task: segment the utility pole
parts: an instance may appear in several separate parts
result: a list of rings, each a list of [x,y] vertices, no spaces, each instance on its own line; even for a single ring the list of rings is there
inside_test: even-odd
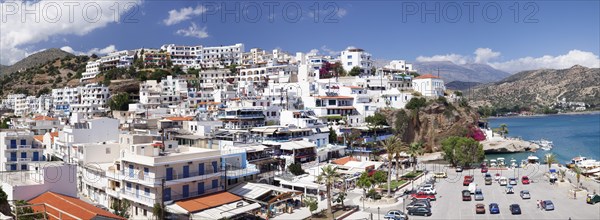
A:
[[[164,177],[161,181],[161,208],[160,219],[165,219],[165,213],[164,194],[165,184],[165,180]]]

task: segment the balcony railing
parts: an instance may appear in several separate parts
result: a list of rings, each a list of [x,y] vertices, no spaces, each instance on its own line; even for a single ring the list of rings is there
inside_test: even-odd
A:
[[[18,158],[18,162],[30,162],[31,160],[31,158]]]

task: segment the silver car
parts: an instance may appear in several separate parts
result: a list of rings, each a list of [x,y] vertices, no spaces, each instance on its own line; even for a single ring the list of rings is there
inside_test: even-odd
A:
[[[475,191],[474,196],[474,200],[479,201],[480,201],[484,200],[484,195],[483,197],[482,190],[478,188]]]
[[[528,190],[524,190],[520,191],[520,197],[523,199],[529,199],[531,198],[530,194]]]

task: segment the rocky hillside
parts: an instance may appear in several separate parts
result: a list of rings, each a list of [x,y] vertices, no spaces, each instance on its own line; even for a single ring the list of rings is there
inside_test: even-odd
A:
[[[464,136],[470,133],[470,129],[477,125],[479,117],[476,111],[464,104],[455,103],[453,104],[438,100],[430,100],[420,111],[407,109],[403,110],[392,110],[390,109],[381,111],[388,119],[388,123],[396,129],[398,121],[406,121],[405,131],[402,142],[409,143],[422,141],[425,145],[426,152],[435,152],[441,150],[441,141],[450,136]],[[406,112],[406,117],[400,116],[402,111]]]
[[[515,106],[528,107],[535,109],[550,105],[560,99],[565,98],[567,102],[582,102],[594,106],[600,106],[600,69],[596,68],[588,68],[577,65],[567,69],[558,70],[552,69],[545,69],[520,72],[497,82],[481,85],[473,89],[474,105],[481,105],[490,104],[496,107],[511,107]]]
[[[456,90],[465,91],[471,88],[473,88],[477,86],[482,84],[483,83],[473,82],[454,81],[447,83],[445,83],[446,88],[452,90]]]
[[[58,59],[62,59],[66,57],[74,57],[74,55],[56,48],[51,48],[53,49],[48,49],[31,55],[9,66],[4,66],[0,67],[0,75],[13,73],[31,68],[48,63],[49,62]]]
[[[500,80],[510,75],[509,73],[495,69],[489,65],[483,64],[468,64],[460,65],[447,61],[436,61],[434,62],[420,62],[414,63],[414,68],[421,74],[431,73],[432,74],[437,75],[439,68],[440,77],[446,82],[458,81],[469,82],[478,82],[482,83],[493,82]]]

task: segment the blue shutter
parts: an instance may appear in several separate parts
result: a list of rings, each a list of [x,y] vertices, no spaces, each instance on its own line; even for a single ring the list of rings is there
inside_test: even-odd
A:
[[[205,187],[204,186],[204,182],[199,182],[198,185],[198,195],[200,195],[204,194]]]
[[[204,163],[200,163],[198,166],[198,171],[199,175],[204,175],[205,171]]]

